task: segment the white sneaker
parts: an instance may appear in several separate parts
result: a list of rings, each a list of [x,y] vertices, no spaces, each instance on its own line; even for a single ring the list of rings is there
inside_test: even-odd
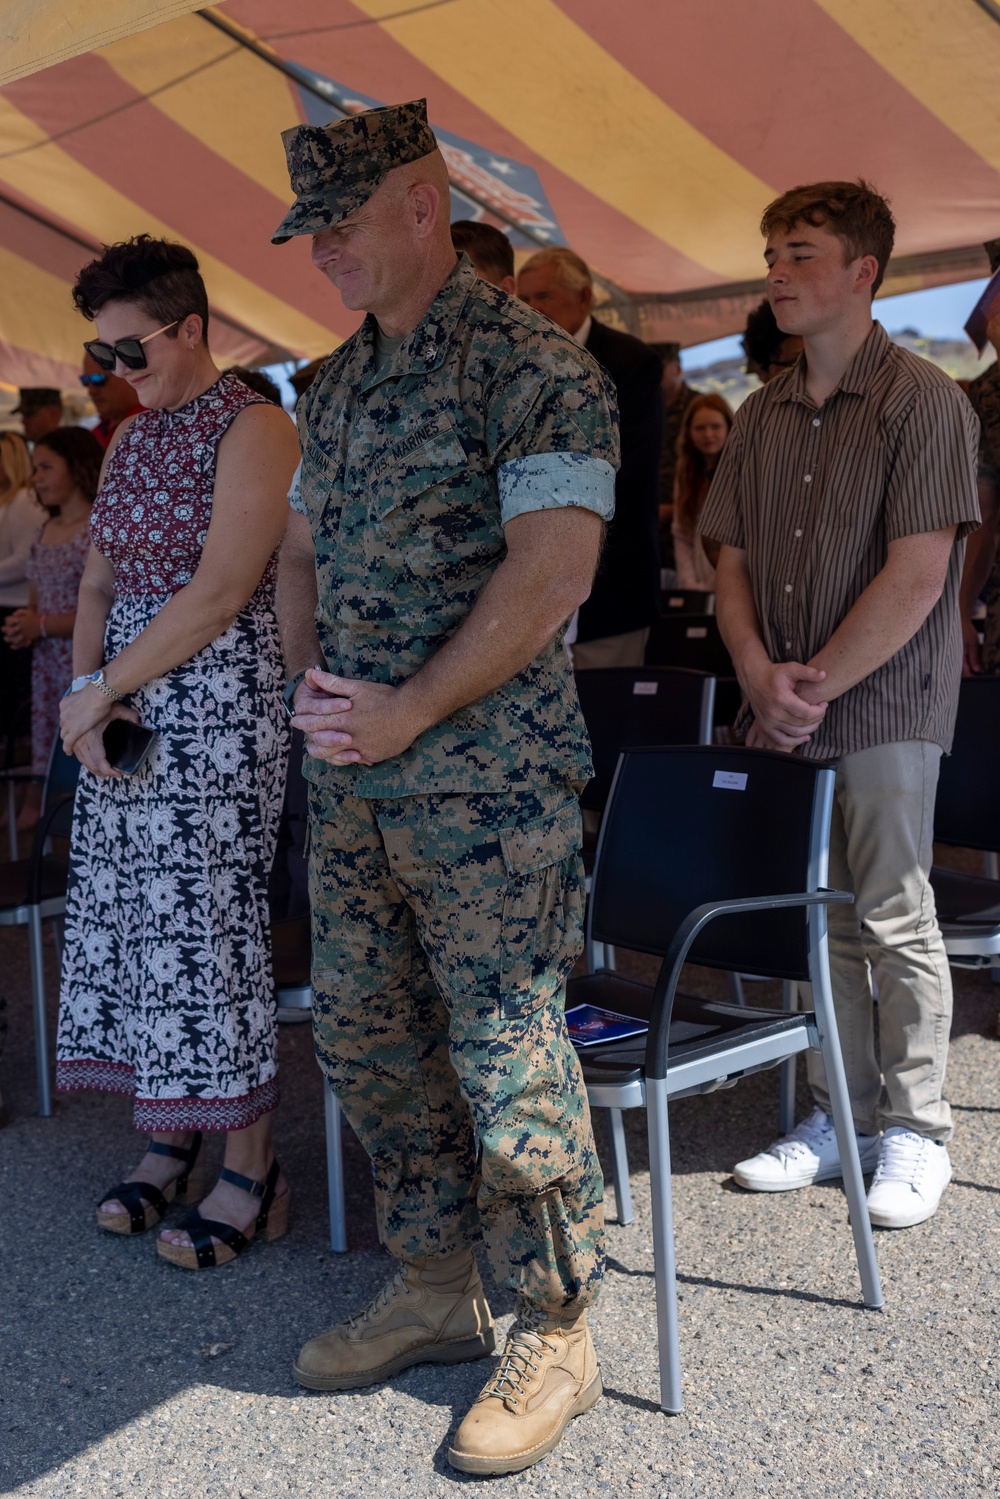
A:
[[[872,1224],[884,1227],[901,1228],[916,1225],[931,1217],[937,1209],[943,1191],[951,1178],[950,1158],[944,1145],[902,1127],[893,1127],[885,1130],[875,1176],[866,1200]]]
[[[784,1191],[843,1176],[833,1118],[817,1108],[788,1135],[776,1141],[765,1151],[736,1165],[733,1174],[738,1184],[748,1190],[765,1191]],[[862,1172],[873,1169],[879,1157],[880,1137],[856,1135]]]

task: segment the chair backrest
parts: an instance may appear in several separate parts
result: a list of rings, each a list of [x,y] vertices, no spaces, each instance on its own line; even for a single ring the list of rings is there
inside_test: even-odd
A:
[[[689,614],[700,615],[713,615],[715,611],[715,593],[692,589],[674,588],[661,591],[660,600],[661,614],[666,617]]]
[[[736,675],[730,656],[722,640],[716,618],[708,614],[697,615],[682,614],[674,616],[664,616],[653,623],[645,653],[645,664],[650,665],[672,666],[707,672],[717,676],[731,678]]]
[[[581,798],[581,805],[589,810],[602,811],[610,791],[620,752],[627,747],[684,744],[711,744],[714,712],[715,679],[707,674],[682,669],[644,666],[579,671],[576,686],[591,742],[595,774]]]
[[[705,747],[631,750],[622,755],[603,822],[593,877],[589,920],[592,941],[665,955],[679,926],[693,909],[707,902],[816,891],[826,884],[834,769],[829,764],[766,751]],[[710,922],[695,942],[689,962],[799,981],[809,978],[809,939],[805,909],[726,916]]]
[[[42,805],[42,819],[47,837],[68,837],[71,831],[74,799],[79,777],[80,763],[75,756],[67,755],[57,734],[53,744],[43,788]]]
[[[935,810],[934,837],[939,842],[955,846],[995,851],[1000,850],[1000,779],[994,759],[1000,738],[1000,676],[979,676],[961,680],[953,750],[950,755],[942,757]]]

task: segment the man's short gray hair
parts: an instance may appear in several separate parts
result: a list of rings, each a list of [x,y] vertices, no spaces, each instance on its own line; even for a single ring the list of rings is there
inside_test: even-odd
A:
[[[521,272],[540,270],[550,267],[555,268],[557,279],[560,284],[569,290],[579,292],[593,285],[592,276],[588,265],[576,252],[563,245],[540,249],[519,267]]]

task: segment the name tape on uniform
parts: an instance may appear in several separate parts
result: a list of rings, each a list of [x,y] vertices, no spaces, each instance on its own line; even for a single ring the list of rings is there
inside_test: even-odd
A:
[[[717,770],[714,774],[713,783],[714,788],[745,790],[747,785],[748,775],[744,773]]]

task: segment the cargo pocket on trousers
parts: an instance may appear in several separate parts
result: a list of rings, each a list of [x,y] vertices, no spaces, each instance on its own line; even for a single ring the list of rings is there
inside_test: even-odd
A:
[[[550,814],[519,827],[499,830],[499,838],[507,876],[501,928],[500,976],[502,1013],[507,1017],[523,1016],[551,1001],[558,994],[583,946],[584,876],[581,853],[581,816],[575,801]]]

